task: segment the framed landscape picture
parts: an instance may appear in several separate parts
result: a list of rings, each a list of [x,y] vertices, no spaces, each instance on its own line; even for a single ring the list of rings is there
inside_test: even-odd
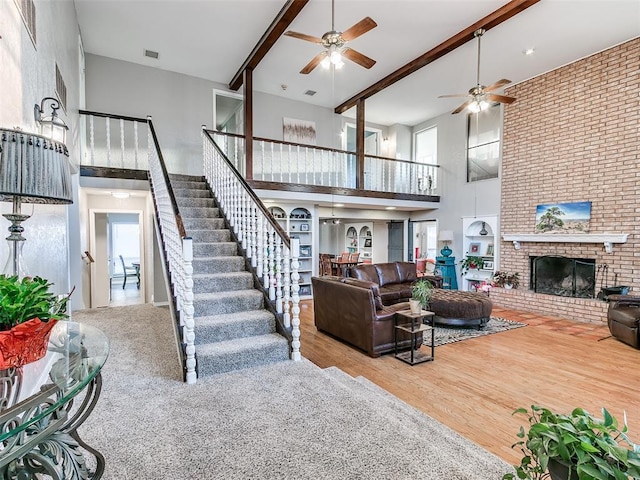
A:
[[[536,216],[535,233],[587,233],[590,225],[591,202],[586,201],[584,202],[562,203],[538,205],[536,208]]]

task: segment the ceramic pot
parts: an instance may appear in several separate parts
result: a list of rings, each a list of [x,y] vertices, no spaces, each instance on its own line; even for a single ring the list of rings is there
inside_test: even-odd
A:
[[[411,313],[415,314],[419,314],[421,311],[421,305],[419,300],[411,299],[410,298],[409,302]]]
[[[578,476],[576,471],[572,468],[565,464],[550,457],[548,464],[548,470],[552,480],[578,480]]]
[[[37,318],[35,318],[20,324],[7,331],[0,331],[0,370],[5,370],[11,368],[16,368],[41,359],[46,354],[49,339],[51,332],[58,320],[51,320],[44,322]]]

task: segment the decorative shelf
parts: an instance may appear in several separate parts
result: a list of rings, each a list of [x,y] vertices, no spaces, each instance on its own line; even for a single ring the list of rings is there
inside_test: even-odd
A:
[[[503,240],[513,242],[514,248],[519,251],[522,242],[570,243],[603,243],[606,253],[612,253],[614,243],[627,243],[628,234],[502,234]]]

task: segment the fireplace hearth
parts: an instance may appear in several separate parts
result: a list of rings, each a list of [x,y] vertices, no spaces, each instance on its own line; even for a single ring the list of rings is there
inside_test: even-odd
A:
[[[572,258],[561,256],[531,256],[530,261],[530,286],[534,292],[566,297],[585,298],[595,298],[595,283],[596,266],[595,259]]]

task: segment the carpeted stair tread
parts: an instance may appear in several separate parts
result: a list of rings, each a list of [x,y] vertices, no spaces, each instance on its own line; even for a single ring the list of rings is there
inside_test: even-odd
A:
[[[213,198],[187,197],[176,198],[178,205],[181,210],[189,208],[195,208],[202,207],[211,208],[215,207],[215,202]]]
[[[241,290],[251,289],[253,286],[253,275],[249,272],[241,271],[230,272],[207,274],[205,273],[193,275],[194,285],[193,293],[199,293]]]
[[[179,189],[175,188],[177,189],[173,189],[174,195],[177,201],[182,198],[213,198],[209,190],[191,189]]]
[[[194,274],[204,274],[227,273],[245,271],[245,261],[244,257],[238,256],[221,256],[217,257],[195,257],[192,262]]]
[[[219,218],[221,214],[219,208],[215,207],[187,207],[179,208],[180,213],[183,218]]]
[[[183,224],[188,233],[191,229],[195,230],[210,229],[220,230],[225,228],[225,219],[218,217],[209,217],[205,218],[183,218]]]
[[[231,236],[229,230],[223,229],[213,229],[211,230],[192,230],[188,232],[190,237],[192,238],[194,242],[214,243],[217,242],[227,242],[231,240]]]
[[[172,181],[172,189],[179,190],[189,189],[190,190],[209,190],[205,182],[191,181],[184,181],[181,180],[177,181]]]
[[[289,360],[289,350],[288,341],[283,337],[277,334],[267,334],[246,338],[241,338],[195,346],[201,375],[219,374],[235,370],[239,370],[277,362]]]
[[[203,182],[205,181],[203,176],[201,175],[178,174],[169,174],[169,176],[171,180],[182,181],[199,182]]]
[[[275,316],[266,310],[254,310],[240,313],[215,315],[201,317],[197,317],[195,322],[196,340],[197,344],[211,343],[218,342],[235,338],[243,338],[266,334],[275,333]]]
[[[193,242],[193,249],[194,257],[209,257],[232,256],[236,256],[238,252],[238,248],[236,242]]]
[[[194,294],[194,317],[206,316],[220,314],[228,314],[240,312],[244,312],[263,308],[264,304],[264,297],[262,292],[253,289],[251,290],[243,290],[207,293],[200,293]]]

